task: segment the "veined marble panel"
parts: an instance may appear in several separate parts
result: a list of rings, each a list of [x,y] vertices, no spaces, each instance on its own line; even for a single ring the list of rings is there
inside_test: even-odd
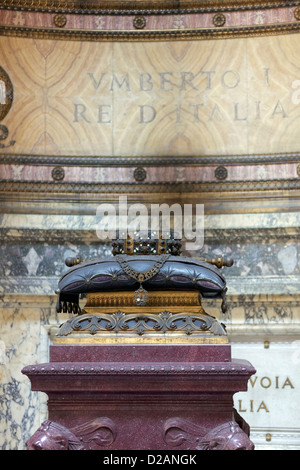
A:
[[[196,157],[200,155],[242,155],[298,152],[299,86],[299,67],[298,34],[270,37],[240,38],[229,41],[188,41],[86,42],[0,37],[2,55],[1,66],[8,75],[14,87],[13,105],[1,124],[1,153],[12,152],[16,154],[118,157]]]
[[[48,298],[27,295],[22,298],[18,296],[8,297],[1,296],[0,301],[1,313],[0,317],[1,343],[2,349],[0,369],[0,449],[5,450],[24,450],[25,442],[34,430],[46,416],[46,396],[36,392],[32,392],[29,380],[21,373],[21,369],[26,365],[40,362],[47,357],[47,332],[42,325],[53,321],[52,301]]]

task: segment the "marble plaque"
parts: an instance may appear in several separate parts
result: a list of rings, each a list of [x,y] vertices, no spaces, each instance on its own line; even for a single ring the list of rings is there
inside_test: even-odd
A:
[[[299,450],[300,442],[300,413],[298,404],[299,400],[300,379],[299,375],[300,353],[300,340],[295,340],[291,342],[269,342],[267,349],[263,343],[236,343],[232,345],[233,357],[246,358],[251,362],[257,371],[250,379],[248,383],[248,391],[236,394],[234,401],[236,410],[250,425],[253,440],[260,447],[267,446],[274,449],[292,447]]]
[[[14,100],[10,110],[1,123],[1,153],[41,155],[120,156],[145,156],[149,157],[256,154],[299,151],[297,122],[300,116],[300,69],[299,34],[274,37],[239,38],[229,40],[134,42],[84,42],[0,37],[1,58],[0,67],[10,79],[14,89]],[[5,100],[4,80],[0,99]]]

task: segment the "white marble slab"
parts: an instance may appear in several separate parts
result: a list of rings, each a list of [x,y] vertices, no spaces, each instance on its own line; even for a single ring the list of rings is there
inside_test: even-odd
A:
[[[300,340],[289,342],[270,342],[267,349],[264,343],[232,343],[233,357],[249,360],[258,372],[249,379],[248,392],[241,392],[235,395],[234,400],[235,407],[241,416],[247,421],[251,428],[253,442],[260,448],[277,449],[288,445],[300,451],[300,410],[299,406],[300,396]]]

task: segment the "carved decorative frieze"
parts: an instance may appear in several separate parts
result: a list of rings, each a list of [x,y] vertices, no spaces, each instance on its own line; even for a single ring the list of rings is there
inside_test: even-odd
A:
[[[9,76],[5,70],[1,67],[0,68],[0,121],[2,121],[6,116],[10,110],[12,106],[14,97],[13,89],[13,85]],[[0,138],[2,141],[2,138],[0,133]]]
[[[158,314],[126,313],[119,311],[111,314],[99,313],[97,315],[83,314],[78,315],[68,320],[60,326],[57,335],[58,339],[75,333],[82,333],[86,332],[92,335],[95,335],[100,332],[110,332],[114,334],[122,333],[126,332],[128,334],[133,333],[140,336],[152,334],[160,334],[164,335],[173,332],[189,336],[193,335],[206,336],[226,336],[225,328],[214,318],[206,314],[198,314],[180,313],[174,314],[168,311],[162,312]],[[169,339],[172,340],[172,335]]]
[[[209,376],[217,376],[221,378],[233,377],[237,376],[242,379],[248,379],[249,375],[253,375],[256,371],[253,366],[250,367],[246,361],[231,363],[232,362],[219,363],[203,363],[183,362],[178,364],[166,362],[160,363],[149,363],[135,364],[117,363],[111,364],[105,363],[88,363],[84,362],[76,363],[62,363],[56,362],[26,366],[22,369],[22,373],[30,377],[59,376],[72,376],[70,377],[85,376],[97,377],[103,375],[107,376],[114,375],[147,375],[176,376],[180,375],[206,377]]]
[[[277,180],[245,181],[231,181],[213,182],[195,183],[191,182],[175,183],[163,182],[165,183],[154,183],[139,185],[138,184],[122,183],[118,184],[114,183],[100,184],[94,183],[47,182],[33,181],[28,182],[10,181],[1,181],[1,193],[9,192],[52,193],[72,193],[76,194],[85,193],[118,193],[141,193],[154,194],[161,193],[161,194],[173,192],[190,192],[188,193],[201,192],[205,193],[212,192],[219,192],[222,183],[222,191],[226,192],[247,191],[263,191],[268,190],[272,191],[295,190],[300,188],[300,183],[299,178],[292,178],[288,180]]]
[[[179,7],[177,3],[175,9],[168,9],[163,1],[155,10],[151,6],[151,2],[147,3],[149,9],[143,9],[142,4],[138,1],[133,10],[131,5],[123,2],[107,5],[103,2],[99,3],[97,9],[97,2],[85,4],[85,8],[80,5],[76,8],[73,2],[60,2],[54,7],[53,2],[41,1],[32,3],[32,1],[6,0],[0,4],[0,35],[23,37],[37,37],[43,39],[90,40],[94,41],[171,40],[201,39],[272,35],[292,33],[299,31],[298,8],[293,9],[289,2],[253,1],[234,2],[230,0],[210,2],[206,0],[198,3],[198,7]],[[300,1],[295,1],[292,6],[296,8]]]
[[[9,9],[20,9],[32,11],[64,11],[75,13],[95,13],[100,14],[101,12],[120,13],[127,14],[138,11],[144,14],[153,12],[157,13],[166,14],[182,12],[186,11],[191,12],[203,11],[204,9],[211,10],[218,8],[235,10],[240,9],[244,10],[247,9],[266,8],[290,6],[292,4],[286,0],[240,0],[236,1],[232,0],[179,0],[151,0],[145,1],[127,0],[123,1],[119,0],[97,0],[85,2],[66,0],[38,0],[33,2],[32,0],[2,0],[0,8]],[[299,2],[296,0],[292,3],[296,6]]]

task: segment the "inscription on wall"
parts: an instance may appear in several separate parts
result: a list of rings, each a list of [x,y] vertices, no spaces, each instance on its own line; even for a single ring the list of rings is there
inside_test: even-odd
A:
[[[250,361],[258,372],[249,379],[247,392],[241,392],[235,395],[234,400],[235,407],[239,414],[247,421],[251,428],[267,430],[272,433],[279,429],[299,432],[299,424],[300,416],[297,405],[299,394],[299,341],[294,341],[290,343],[274,343],[270,342],[269,348],[265,349],[263,344],[232,344],[234,357],[244,358]]]
[[[294,86],[300,77],[298,35],[237,39],[225,41],[194,41],[113,43],[65,42],[0,37],[1,48],[4,52],[1,65],[12,77],[17,98],[6,120],[16,142],[15,149],[17,153],[61,155],[138,156],[186,156],[271,153],[299,151],[297,122],[300,116],[299,100],[292,99],[297,91]],[[0,107],[5,100],[5,84],[0,84]]]
[[[262,377],[255,375],[249,379],[249,389],[251,390],[255,388],[255,390],[260,389],[259,391],[264,396],[263,390],[267,391],[268,389],[283,390],[287,387],[291,389],[295,388],[291,380],[288,376],[286,377],[277,376],[273,377],[266,376]],[[264,399],[260,401],[261,396],[258,400],[251,399],[247,400],[239,399],[238,402],[238,412],[242,413],[246,412],[255,413],[263,412],[268,413],[270,412],[270,405],[268,402],[268,397],[266,393]]]
[[[206,71],[200,70],[195,74],[189,71],[182,71],[177,74],[169,71],[159,72],[155,78],[148,72],[139,73],[133,78],[128,72],[124,75],[102,73],[96,78],[94,72],[86,72],[91,82],[86,86],[91,86],[95,91],[95,103],[90,107],[83,103],[74,103],[74,123],[85,123],[112,124],[115,117],[113,104],[102,103],[98,102],[110,93],[114,94],[114,100],[125,98],[122,113],[124,117],[124,124],[128,115],[135,115],[135,125],[144,124],[151,124],[158,120],[171,119],[175,124],[199,123],[199,131],[204,122],[208,123],[214,121],[220,122],[229,121],[260,121],[264,118],[272,119],[279,118],[289,118],[282,102],[275,95],[273,104],[268,105],[252,96],[249,101],[246,96],[241,96],[239,101],[235,98],[231,101],[230,91],[246,85],[241,82],[241,75],[235,70],[227,70],[219,74],[214,70]],[[149,93],[160,94],[161,98],[155,106],[151,104],[137,104],[136,109],[131,105],[132,96],[143,96],[147,101],[149,97]],[[218,86],[218,80],[221,84],[223,95],[228,94],[228,101],[226,109],[209,97]],[[261,79],[255,80],[259,88],[270,87],[270,70],[266,68],[257,72]],[[169,109],[169,115],[166,114],[166,100],[171,93],[174,103],[174,107]],[[178,100],[178,95],[186,92],[188,96]]]

